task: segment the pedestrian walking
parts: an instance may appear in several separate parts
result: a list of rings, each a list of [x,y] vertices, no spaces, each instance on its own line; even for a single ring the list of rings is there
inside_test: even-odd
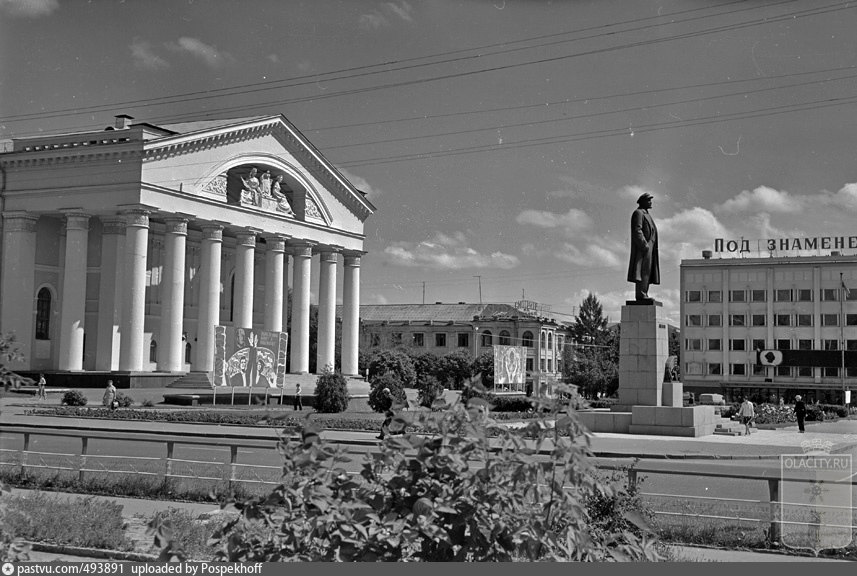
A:
[[[805,433],[805,428],[806,406],[800,395],[796,395],[795,398],[795,408],[794,408],[799,430],[799,433]]]
[[[387,403],[387,408],[385,412],[385,418],[382,424],[380,433],[377,437],[378,439],[383,440],[388,432],[389,426],[393,417],[393,397],[389,388],[384,388],[382,393]]]
[[[303,406],[302,403],[302,388],[300,383],[297,383],[294,398],[293,409],[296,410],[302,411]]]
[[[102,401],[103,406],[108,407],[111,411],[116,409],[118,405],[116,398],[117,392],[112,380],[108,380],[106,389],[103,396]]]
[[[741,422],[745,425],[745,432],[748,436],[751,432],[750,429],[755,416],[754,405],[749,399],[745,397],[739,409],[739,417],[741,418]]]
[[[43,373],[40,373],[39,377],[38,386],[38,400],[47,400],[46,393],[46,381]]]

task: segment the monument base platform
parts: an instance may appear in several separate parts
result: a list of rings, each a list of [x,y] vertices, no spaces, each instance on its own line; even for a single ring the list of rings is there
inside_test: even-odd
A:
[[[614,409],[609,412],[578,412],[581,423],[593,432],[694,437],[712,435],[721,419],[715,415],[714,406],[675,407],[667,406],[631,406],[631,411],[619,411]]]

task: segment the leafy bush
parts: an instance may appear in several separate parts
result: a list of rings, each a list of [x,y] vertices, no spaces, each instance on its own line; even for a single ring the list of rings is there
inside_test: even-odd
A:
[[[590,408],[610,408],[618,402],[618,398],[606,397],[596,398],[586,401]]]
[[[420,352],[412,351],[410,355],[415,371],[417,386],[418,389],[421,383],[427,376],[431,376],[441,382],[440,375],[442,371],[442,359],[434,353],[426,351]]]
[[[8,391],[10,387],[18,388],[23,384],[29,380],[22,377],[6,368],[6,364],[23,360],[24,356],[20,351],[17,346],[14,333],[4,333],[0,335],[0,383],[2,383],[4,391]]]
[[[533,409],[533,403],[531,399],[526,397],[508,396],[494,396],[491,402],[491,410],[495,412],[526,412]]]
[[[210,560],[214,552],[214,548],[207,543],[212,534],[224,524],[225,519],[221,518],[199,519],[185,509],[169,508],[157,512],[153,517],[150,524],[170,527],[173,538],[174,546],[180,549],[187,560],[204,561]]]
[[[92,497],[70,497],[64,499],[54,494],[43,492],[35,492],[22,496],[13,496],[6,501],[2,513],[2,525],[14,535],[28,540],[41,541],[77,546],[115,550],[130,550],[132,545],[126,536],[121,504]]]
[[[154,402],[152,399],[148,398],[143,401],[142,401],[141,405],[144,407],[152,407],[154,406]]]
[[[441,360],[441,380],[445,380],[449,384],[451,389],[458,390],[462,389],[464,385],[472,376],[472,367],[473,361],[469,353],[464,350],[457,350],[444,355]]]
[[[444,387],[433,375],[425,375],[417,382],[418,394],[418,402],[420,406],[431,408],[434,403],[444,393]]]
[[[132,406],[134,402],[133,398],[121,392],[117,392],[116,398],[116,402],[118,402],[118,406],[125,408]]]
[[[478,383],[472,383],[465,386],[464,387],[461,393],[461,401],[466,405],[471,398],[478,398],[485,401],[486,403],[491,404],[495,402],[495,397],[493,393],[488,391],[484,386]]]
[[[345,411],[347,409],[350,398],[347,387],[347,381],[341,373],[332,371],[329,367],[326,367],[316,382],[314,407],[317,411],[325,413],[337,413]]]
[[[325,443],[310,423],[302,428],[300,439],[281,440],[279,448],[284,460],[282,483],[269,494],[232,503],[242,516],[231,521],[213,535],[217,561],[431,561],[495,562],[516,560],[545,561],[657,560],[659,556],[646,535],[639,536],[631,530],[608,525],[594,532],[582,501],[593,495],[612,496],[612,486],[599,480],[580,439],[585,432],[570,409],[549,401],[536,400],[556,425],[549,427],[547,418],[531,421],[523,431],[497,426],[477,405],[467,408],[459,401],[437,418],[430,412],[415,413],[425,433],[390,436],[377,451],[366,458],[360,475],[348,474],[342,465],[352,459],[342,447]],[[547,455],[540,456],[521,448],[524,435],[532,435]],[[242,532],[242,524],[257,526],[257,533]],[[395,419],[407,421],[409,415],[397,414]],[[168,544],[161,555],[170,555]]]
[[[369,381],[374,382],[377,378],[386,373],[390,372],[394,373],[401,384],[406,387],[414,387],[416,382],[416,375],[413,364],[409,356],[403,352],[397,350],[389,351],[385,350],[376,352],[369,361]]]
[[[85,406],[89,400],[78,390],[70,390],[65,392],[62,399],[62,404],[69,406]]]
[[[384,412],[390,409],[392,403],[396,401],[404,405],[407,401],[405,391],[402,383],[394,372],[386,372],[372,380],[369,395],[368,404],[375,412]],[[389,388],[391,393],[392,400],[382,393],[385,388]]]
[[[474,376],[481,373],[481,381],[482,385],[489,389],[493,388],[494,384],[494,351],[487,351],[480,354],[473,362],[471,366],[471,372]]]
[[[25,542],[20,536],[13,535],[7,528],[4,521],[0,525],[0,562],[20,562],[29,560],[30,545]],[[4,482],[0,481],[0,492],[4,497],[8,494],[10,489]]]

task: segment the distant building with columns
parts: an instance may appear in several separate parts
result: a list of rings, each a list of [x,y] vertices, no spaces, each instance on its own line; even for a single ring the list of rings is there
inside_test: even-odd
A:
[[[209,374],[214,363],[214,329],[216,325],[289,332],[290,373],[308,372],[311,278],[317,275],[319,315],[317,367],[334,363],[337,286],[342,285],[342,374],[358,374],[360,271],[365,221],[376,209],[284,116],[272,116],[163,125],[135,123],[124,114],[105,130],[14,139],[10,150],[0,154],[2,229],[0,275],[0,332],[14,332],[24,360],[9,367],[21,373],[44,372],[54,374],[53,383],[112,378],[125,386],[158,386],[175,380],[184,373]],[[288,290],[292,292],[291,310],[286,306]]]

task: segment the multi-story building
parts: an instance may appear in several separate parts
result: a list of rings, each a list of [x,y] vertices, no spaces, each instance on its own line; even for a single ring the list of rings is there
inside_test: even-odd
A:
[[[701,258],[681,262],[681,361],[685,391],[724,393],[732,400],[745,393],[764,399],[784,397],[789,400],[799,393],[814,401],[841,403],[846,392],[857,384],[857,368],[851,366],[850,351],[857,351],[857,256],[844,256],[836,252],[823,256],[735,258],[712,258],[707,250]],[[801,359],[799,363],[782,359],[788,357]],[[766,355],[756,351],[773,351]]]
[[[505,304],[469,304],[461,302],[456,304],[443,304],[361,305],[360,310],[361,327],[360,332],[361,350],[391,349],[403,346],[422,349],[440,356],[458,350],[467,351],[473,358],[497,345],[525,347],[526,356],[526,384],[538,391],[562,379],[562,351],[566,343],[571,343],[571,333],[566,324],[546,314]]]

